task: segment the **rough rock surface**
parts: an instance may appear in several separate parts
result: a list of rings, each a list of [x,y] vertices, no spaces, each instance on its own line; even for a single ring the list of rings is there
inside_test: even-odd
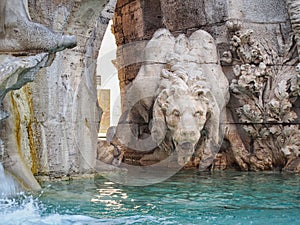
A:
[[[130,87],[134,82],[139,70],[144,61],[143,55],[134,53],[144,47],[156,28],[168,28],[175,37],[179,34],[184,33],[188,36],[196,30],[200,28],[210,33],[216,41],[219,55],[222,61],[222,68],[231,85],[231,100],[227,106],[230,120],[225,124],[227,130],[225,140],[212,168],[226,168],[233,167],[243,170],[293,170],[298,171],[299,143],[299,68],[296,67],[299,57],[296,50],[297,46],[293,38],[294,33],[299,50],[298,1],[289,0],[285,1],[276,0],[271,2],[267,0],[241,1],[237,0],[229,1],[222,0],[210,1],[203,0],[195,1],[166,1],[118,0],[114,21],[114,30],[119,48],[118,63],[124,113],[129,108],[126,100]],[[141,153],[134,154],[130,153],[130,158],[141,158]],[[135,115],[140,115],[140,110],[137,106]],[[150,124],[141,123],[139,127],[146,127]],[[132,128],[138,132],[142,129]],[[156,10],[149,10],[151,7]]]
[[[40,68],[44,67],[51,62],[48,62],[49,58],[49,54],[45,53],[42,53],[35,56],[27,57],[15,57],[8,55],[0,55],[0,72],[1,70],[0,79],[0,101],[1,103],[8,92],[10,91],[19,89],[29,82],[32,82],[35,78],[36,74]],[[1,114],[0,121],[6,118],[9,114],[9,113],[1,110]]]
[[[54,52],[67,48],[71,48],[76,46],[76,37],[71,35],[64,35],[60,33],[54,32],[42,24],[33,22],[28,14],[27,5],[27,1],[19,0],[14,0],[8,1],[4,0],[0,2],[1,17],[0,20],[0,51],[3,52],[18,53],[23,52],[22,53],[31,51]]]
[[[11,112],[11,116],[1,124],[1,137],[6,143],[6,149],[16,149],[16,145],[19,144],[23,155],[31,170],[35,175],[52,176],[56,177],[93,172],[96,163],[97,143],[97,134],[101,117],[101,110],[98,106],[95,81],[96,69],[96,63],[101,42],[110,18],[112,18],[115,5],[115,1],[99,1],[95,0],[83,1],[39,1],[29,0],[29,10],[32,20],[44,24],[56,32],[73,33],[77,38],[78,47],[58,53],[50,67],[40,70],[34,82],[19,90],[11,92],[4,100],[4,109]]]
[[[42,53],[34,56],[24,57],[15,57],[7,55],[0,55],[0,69],[1,73],[0,78],[0,103],[2,106],[2,100],[10,91],[20,89],[29,82],[34,81],[37,73],[41,68],[50,65],[53,58],[47,53]],[[13,174],[24,187],[36,190],[40,187],[33,175],[31,170],[32,160],[28,161],[22,153],[23,148],[21,140],[17,138],[14,148],[7,149],[6,144],[0,139],[1,143],[6,151],[1,153],[0,157],[4,163],[7,170]],[[16,115],[14,109],[15,104],[12,104],[12,108],[10,108],[8,113],[0,108],[0,120],[1,128],[4,121],[2,121],[8,117],[10,111],[16,117],[15,120],[18,126],[15,126],[11,129],[7,129],[7,136],[19,137],[21,129],[27,128],[27,134],[29,139],[32,134],[28,124],[21,123],[21,116],[29,116],[27,115]],[[17,100],[21,101],[26,100],[20,98],[20,95]],[[24,125],[28,125],[25,128]]]
[[[230,83],[231,100],[227,106],[229,118],[226,128],[226,136],[220,151],[216,156],[212,169],[222,169],[233,167],[244,170],[274,170],[299,171],[299,75],[295,69],[299,56],[296,50],[296,43],[293,39],[293,32],[299,47],[299,41],[297,1],[291,0],[255,0],[251,1],[243,0],[190,0],[186,1],[174,0],[118,0],[114,18],[114,31],[119,48],[117,60],[124,112],[128,109],[126,98],[127,92],[145,59],[141,51],[158,28],[168,28],[174,37],[184,33],[188,38],[195,30],[202,29],[210,33],[216,42],[218,54],[222,61],[222,69]],[[24,160],[34,174],[60,177],[79,173],[92,172],[97,162],[97,134],[101,112],[96,102],[95,75],[96,61],[101,41],[109,19],[113,16],[116,1],[93,0],[63,1],[29,0],[29,11],[33,20],[46,25],[58,33],[71,33],[77,35],[78,47],[57,54],[52,66],[42,70],[38,73],[36,81],[18,91],[13,91],[4,98],[4,109],[11,112],[11,118],[1,122],[1,138],[5,140],[7,149],[16,149],[20,146]],[[141,159],[145,153],[128,152],[127,160]],[[130,127],[137,133],[149,128],[149,123]],[[115,161],[100,150],[99,158],[105,158],[111,162]],[[137,115],[147,116],[137,107]],[[0,111],[0,117],[5,118],[7,114]],[[112,153],[119,157],[119,152]],[[158,158],[165,156],[158,154]],[[195,166],[193,162],[188,165]]]
[[[229,99],[228,82],[221,69],[216,50],[216,46],[212,36],[202,30],[197,30],[188,38],[184,35],[180,35],[176,38],[166,29],[158,29],[145,47],[144,62],[137,76],[127,91],[125,101],[128,108],[116,129],[115,139],[110,142],[121,149],[128,148],[136,151],[149,152],[158,147],[153,154],[142,158],[143,163],[157,160],[158,151],[165,152],[165,155],[177,154],[177,161],[182,166],[189,161],[193,154],[195,158],[200,159],[200,164],[203,170],[210,165],[221,143],[224,131],[220,128],[226,113],[225,107]],[[145,125],[152,123],[148,127]]]

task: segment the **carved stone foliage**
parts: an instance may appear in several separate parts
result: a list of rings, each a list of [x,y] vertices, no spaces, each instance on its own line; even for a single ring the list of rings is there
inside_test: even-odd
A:
[[[241,30],[238,22],[231,22],[227,24],[231,32],[230,51],[223,53],[223,61],[227,63],[232,63],[235,77],[231,82],[230,89],[233,96],[237,99],[240,106],[236,109],[236,113],[241,124],[244,130],[250,139],[250,169],[257,170],[263,170],[274,169],[275,166],[282,168],[287,165],[293,159],[299,156],[300,142],[300,131],[297,122],[297,115],[293,104],[299,95],[300,85],[299,75],[295,70],[294,66],[297,60],[293,58],[294,47],[293,44],[289,45],[286,51],[281,54],[266,40],[262,39],[258,41],[254,39],[252,30]]]

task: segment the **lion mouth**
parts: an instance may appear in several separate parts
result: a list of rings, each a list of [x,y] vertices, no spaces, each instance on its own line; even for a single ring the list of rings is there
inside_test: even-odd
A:
[[[193,144],[189,142],[185,142],[177,145],[179,146],[178,147],[183,150],[189,150],[193,148]]]
[[[188,142],[184,142],[184,143],[177,144],[176,149],[176,151],[178,155],[178,161],[179,165],[183,166],[190,161],[191,158],[194,152],[194,145],[192,143]]]

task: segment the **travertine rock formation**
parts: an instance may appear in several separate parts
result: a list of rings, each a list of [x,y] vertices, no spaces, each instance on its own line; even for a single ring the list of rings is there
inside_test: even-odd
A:
[[[101,110],[98,106],[95,79],[97,58],[101,42],[110,18],[112,18],[115,5],[115,1],[100,1],[96,0],[82,1],[39,1],[29,0],[28,4],[31,17],[35,22],[39,22],[50,28],[57,33],[67,33],[74,34],[77,38],[77,47],[72,49],[57,53],[53,62],[50,67],[41,69],[38,73],[34,82],[16,91],[11,92],[3,99],[3,106],[5,110],[10,112],[10,117],[1,123],[0,137],[5,141],[5,150],[18,149],[22,158],[34,175],[59,177],[93,172],[96,160],[97,146],[97,136],[101,114]]]
[[[21,88],[29,82],[33,82],[39,69],[46,66],[49,66],[53,59],[48,53],[42,53],[37,55],[28,57],[14,57],[7,55],[0,55],[0,69],[1,73],[0,80],[0,124],[3,124],[2,120],[6,119],[9,115],[9,112],[3,111],[2,108],[2,101],[5,96],[9,91],[16,90]],[[23,155],[21,154],[22,150],[21,142],[15,143],[16,148],[6,149],[5,145],[0,138],[2,150],[0,157],[6,168],[9,171],[17,178],[24,187],[29,188],[35,190],[39,189],[39,185],[33,176],[29,166],[30,162],[24,159]],[[20,127],[16,130],[7,130],[8,135],[18,136],[21,128]],[[14,112],[14,103],[9,111]],[[19,123],[20,117],[18,117],[17,120]],[[25,100],[23,99],[19,99],[20,101]]]
[[[89,172],[93,172],[97,156],[112,164],[119,164],[124,152],[109,146],[109,152],[101,152],[102,146],[97,152],[97,134],[101,112],[97,104],[95,84],[95,70],[99,47],[109,19],[114,15],[114,31],[119,48],[117,61],[124,114],[120,122],[133,122],[125,129],[130,129],[134,135],[126,141],[127,149],[124,157],[127,161],[147,163],[147,157],[154,157],[160,160],[169,155],[157,151],[150,156],[163,135],[153,140],[151,134],[154,97],[158,95],[155,91],[159,88],[160,76],[163,70],[163,82],[175,76],[171,82],[178,82],[184,87],[185,76],[176,77],[177,72],[190,75],[190,65],[182,70],[173,67],[177,64],[167,61],[147,62],[142,50],[156,31],[162,27],[171,31],[170,41],[158,45],[152,44],[151,49],[160,52],[153,58],[158,59],[159,54],[174,48],[172,39],[178,40],[178,52],[176,59],[186,55],[179,46],[188,43],[182,34],[189,38],[198,29],[204,30],[212,36],[216,44],[218,56],[222,58],[222,70],[230,84],[231,99],[227,107],[227,123],[224,123],[225,137],[222,145],[212,164],[212,169],[223,169],[234,167],[243,170],[265,170],[284,169],[290,171],[299,171],[299,75],[295,68],[299,60],[299,55],[296,50],[299,46],[298,1],[292,0],[229,0],[189,0],[185,1],[173,0],[118,0],[115,12],[115,1],[95,0],[62,1],[28,0],[29,11],[33,21],[44,24],[56,33],[46,31],[48,37],[54,37],[45,48],[40,48],[38,36],[34,37],[36,41],[27,49],[27,45],[11,45],[7,40],[23,40],[23,36],[11,35],[22,33],[15,20],[7,20],[7,30],[3,32],[0,19],[0,45],[6,51],[15,51],[33,49],[50,51],[61,46],[69,47],[68,43],[74,43],[74,39],[68,37],[66,41],[59,41],[64,33],[76,35],[78,44],[76,48],[57,53],[51,67],[42,70],[37,74],[36,81],[18,91],[10,92],[3,100],[3,108],[11,114],[10,118],[2,122],[0,136],[5,142],[6,150],[17,149],[22,153],[22,159],[34,174],[58,177]],[[5,12],[0,3],[0,11],[13,14],[28,28],[41,27],[31,22],[25,9],[19,15],[14,11],[22,7],[17,0],[0,1],[17,6]],[[138,103],[130,94],[133,86],[140,87],[136,91],[145,94]],[[203,155],[200,150],[198,157],[194,151],[190,165],[196,166]],[[135,78],[140,71],[149,78],[148,82]],[[198,126],[203,127],[200,139],[206,136],[204,131],[209,126],[202,121]],[[0,118],[6,118],[8,114],[0,110]],[[5,88],[15,83],[10,80],[5,84]],[[175,148],[167,144],[162,149]],[[2,37],[6,31],[8,39]],[[187,160],[179,156],[181,162]],[[188,138],[195,135],[189,132]],[[188,88],[185,93],[192,93]],[[226,97],[221,104],[226,104]],[[132,109],[131,114],[125,113]],[[135,151],[141,148],[145,151]],[[223,78],[215,83],[222,82]],[[139,81],[142,85],[136,85]],[[218,108],[223,109],[223,105]]]

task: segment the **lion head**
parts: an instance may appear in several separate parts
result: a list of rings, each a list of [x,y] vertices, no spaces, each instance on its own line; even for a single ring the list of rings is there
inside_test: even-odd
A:
[[[176,65],[169,70],[164,69],[162,72],[162,81],[158,90],[159,94],[154,104],[153,111],[153,120],[151,134],[154,140],[158,143],[163,142],[167,134],[171,136],[172,143],[178,156],[178,163],[182,165],[189,161],[195,150],[195,148],[201,137],[201,133],[212,117],[216,112],[214,99],[210,92],[209,83],[206,79],[201,68],[191,69],[194,65],[189,65],[189,70],[180,65]],[[218,142],[217,138],[218,134],[215,135],[216,142]],[[218,133],[217,129],[215,132]]]

